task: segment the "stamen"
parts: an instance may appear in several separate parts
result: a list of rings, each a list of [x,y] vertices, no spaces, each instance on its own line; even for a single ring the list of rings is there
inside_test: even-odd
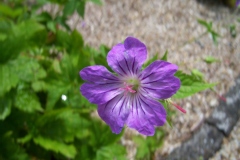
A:
[[[183,108],[176,104],[172,102],[169,102],[174,106],[180,111],[183,113],[186,113],[186,109],[185,111]]]
[[[186,113],[186,110],[185,110],[180,106],[172,102],[171,99],[166,99],[166,101],[174,106],[180,111],[183,113]]]
[[[136,93],[136,91],[131,88],[134,86],[130,85],[128,85],[125,81],[124,84],[124,88],[120,88],[120,90],[124,90],[125,91],[124,95],[125,97],[128,92],[132,93]]]

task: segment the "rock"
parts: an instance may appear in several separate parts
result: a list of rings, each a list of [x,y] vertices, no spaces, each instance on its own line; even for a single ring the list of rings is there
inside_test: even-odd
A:
[[[221,102],[219,106],[215,108],[215,109],[212,114],[207,120],[208,123],[214,125],[220,130],[227,136],[228,136],[233,128],[237,122],[240,116],[240,76],[239,76],[236,81],[236,85],[230,89],[230,90],[226,96],[226,102]]]
[[[168,160],[199,160],[200,158],[207,159],[215,154],[215,153],[221,146],[222,141],[224,136],[223,135],[217,128],[208,124],[204,124],[198,132],[189,140],[184,143],[178,148],[173,151],[169,156],[165,158],[161,157],[156,158],[156,160],[163,160],[161,159]]]

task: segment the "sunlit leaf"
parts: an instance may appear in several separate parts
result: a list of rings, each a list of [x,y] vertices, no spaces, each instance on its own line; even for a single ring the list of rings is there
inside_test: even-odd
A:
[[[212,56],[208,56],[204,58],[204,61],[209,64],[216,62],[219,62],[219,60]]]
[[[176,98],[184,98],[192,95],[196,93],[204,90],[209,89],[217,84],[212,84],[202,82],[202,80],[198,80],[195,76],[191,75],[186,75],[188,74],[183,73],[180,71],[179,71],[174,75],[179,78],[181,82],[181,86],[179,90],[177,92],[173,97]]]
[[[168,51],[169,50],[166,50],[162,58],[160,59],[166,61],[167,61]]]
[[[47,138],[39,136],[34,138],[34,142],[47,150],[49,150],[53,151],[57,153],[61,153],[62,154],[68,158],[74,158],[76,154],[77,154],[76,149],[73,145],[65,144],[61,142],[57,141]]]
[[[112,144],[114,145],[105,146],[101,148],[98,150],[97,151],[96,156],[96,160],[103,160],[110,159],[108,160],[112,159],[115,160],[113,159],[120,160],[126,160],[126,150],[124,146],[117,144]]]
[[[43,110],[35,93],[33,92],[31,92],[27,90],[18,90],[15,101],[15,106],[19,109],[23,111],[31,113],[37,111],[43,111]]]
[[[11,110],[12,102],[10,98],[6,96],[4,99],[4,97],[0,97],[0,120],[4,120],[11,112]]]
[[[0,63],[0,96],[1,96],[5,93],[9,91],[11,88],[16,86],[19,80],[17,75],[15,74],[14,69],[10,64],[2,65]]]

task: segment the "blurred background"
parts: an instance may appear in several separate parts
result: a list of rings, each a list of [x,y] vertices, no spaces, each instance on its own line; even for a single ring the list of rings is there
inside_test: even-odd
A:
[[[0,4],[0,160],[23,160],[27,159],[36,160],[81,159],[85,160],[126,159],[158,159],[166,156],[188,139],[196,132],[203,122],[224,99],[224,95],[230,87],[235,85],[235,80],[240,72],[239,64],[240,56],[240,15],[236,0],[183,0],[179,1],[173,0],[124,0],[120,1],[112,0],[2,0]],[[163,127],[156,129],[156,134],[152,137],[143,137],[136,132],[127,128],[119,135],[112,134],[110,128],[100,120],[96,112],[96,105],[90,104],[78,91],[83,81],[79,76],[79,71],[86,66],[97,64],[107,66],[106,55],[112,46],[123,41],[128,36],[134,36],[147,45],[149,59],[155,56],[162,57],[168,50],[168,61],[177,64],[181,70],[188,74],[196,74],[209,83],[217,83],[213,90],[206,90],[183,99],[175,99],[175,101],[188,112],[184,114],[170,108],[168,113],[172,124],[167,124]],[[238,122],[230,135],[224,138],[222,148],[210,159],[239,159],[240,147],[240,122]]]

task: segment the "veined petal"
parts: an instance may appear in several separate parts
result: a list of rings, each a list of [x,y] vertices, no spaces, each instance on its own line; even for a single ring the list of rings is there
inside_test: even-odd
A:
[[[123,91],[120,90],[120,85],[119,83],[107,84],[97,84],[89,83],[85,83],[81,86],[80,90],[83,96],[87,98],[91,103],[98,104],[103,104],[107,102],[119,94],[121,94]]]
[[[81,76],[83,80],[94,83],[101,84],[112,83],[117,82],[119,81],[117,77],[115,76],[110,72],[103,66],[97,65],[93,66],[90,66],[85,68],[80,71],[80,76]]]
[[[154,135],[155,131],[155,126],[163,126],[166,120],[166,112],[163,106],[158,102],[148,98],[141,95],[137,95],[139,96],[134,97],[132,101],[131,102],[130,114],[129,115],[126,123],[128,127],[136,129],[136,130],[142,134],[149,136],[150,136]]]
[[[174,76],[174,75],[178,68],[177,66],[168,62],[162,61],[155,61],[145,69],[142,72],[140,78],[139,76],[141,83],[141,89],[140,89],[142,93],[156,99],[166,99],[170,97],[177,92],[177,91],[180,87],[180,80]]]
[[[98,113],[101,118],[110,126],[113,133],[119,134],[121,131],[127,118],[129,114],[129,97],[125,96],[122,94],[115,97],[108,102],[104,104],[98,106]]]
[[[109,52],[107,56],[107,61],[109,66],[117,73],[122,76],[126,75],[137,74],[140,70],[142,65],[145,61],[147,57],[147,50],[145,45],[137,39],[132,37],[128,37],[124,42],[124,44],[118,44],[112,48]]]

